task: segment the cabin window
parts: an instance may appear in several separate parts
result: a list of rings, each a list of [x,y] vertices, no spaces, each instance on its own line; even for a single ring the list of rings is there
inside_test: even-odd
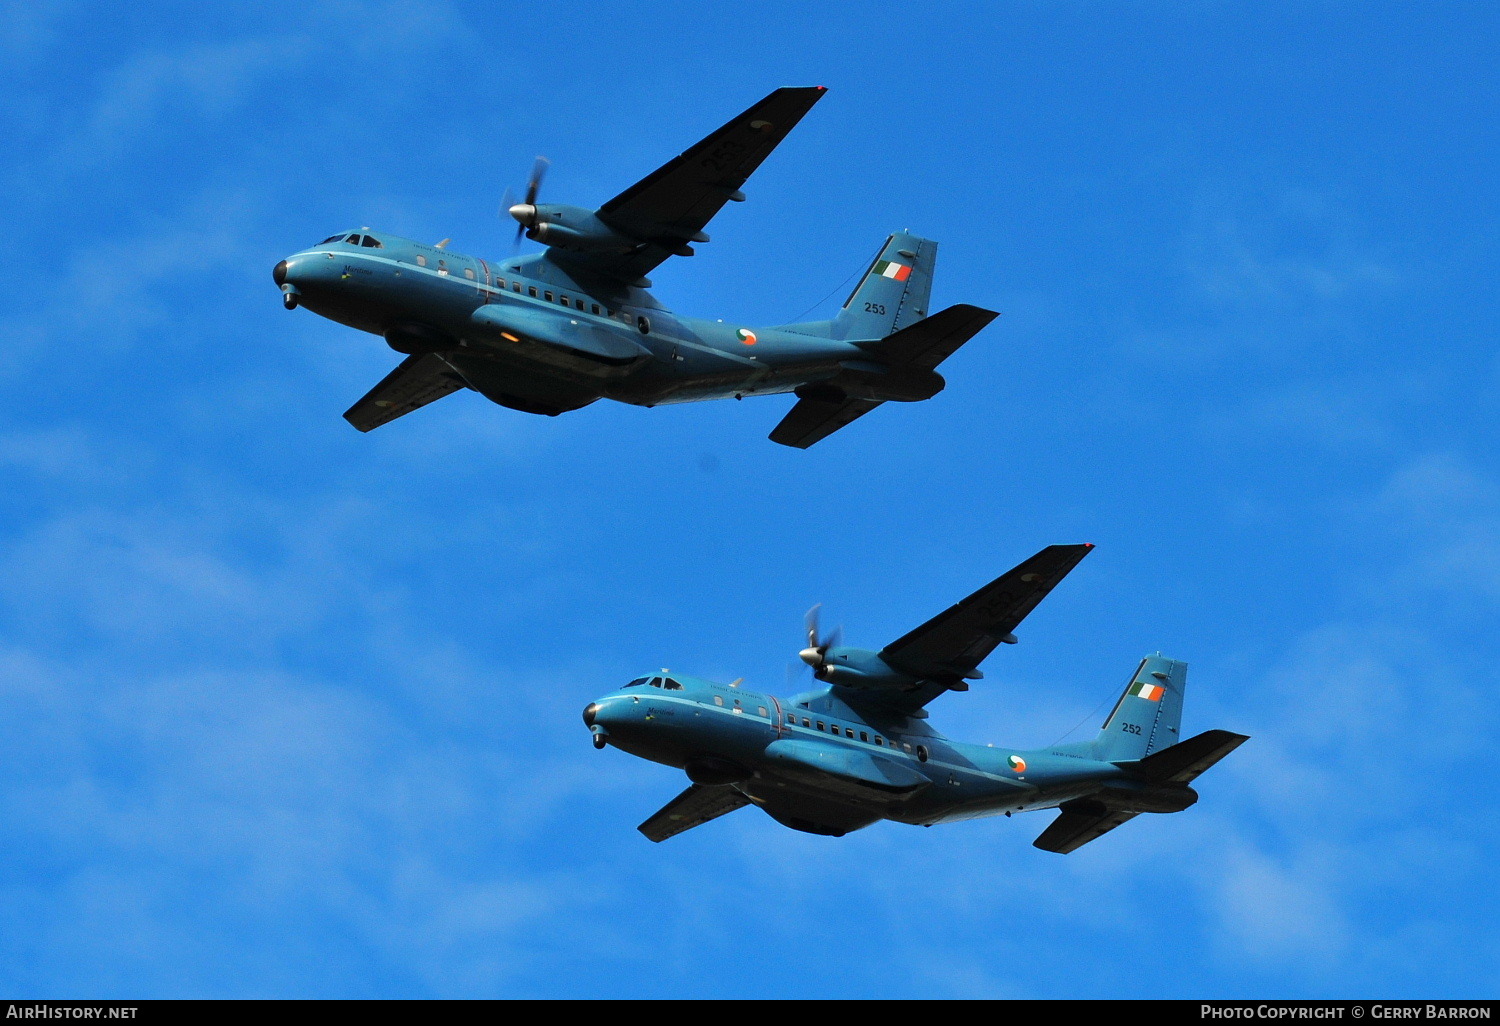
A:
[[[925,746],[919,745],[916,748],[916,755],[920,762],[927,763],[930,754],[928,750]]]
[[[528,292],[531,298],[538,298],[538,289],[534,286],[528,286]]]
[[[600,315],[601,309],[598,304],[592,304],[591,310],[592,314],[596,315]]]
[[[769,715],[767,708],[763,706],[758,707],[758,714],[763,717],[768,717]]]
[[[419,266],[426,267],[428,263],[427,258],[423,255],[420,254],[416,256],[416,261]]]
[[[562,306],[567,307],[570,305],[568,297],[564,295],[560,295],[558,301]]]
[[[884,742],[880,735],[876,735],[874,738],[875,745],[879,746],[883,746]]]
[[[716,705],[721,707],[725,704],[722,696],[714,695],[714,701]]]
[[[803,726],[809,728],[812,726],[811,722],[809,718],[804,717],[801,722]]]
[[[475,280],[475,276],[474,271],[470,268],[465,268],[464,272],[466,277],[470,280]]]
[[[522,285],[518,282],[512,282],[512,291],[518,294],[522,292]]]
[[[552,291],[545,291],[544,296],[545,300],[549,302],[554,302],[554,297]]]
[[[851,728],[845,727],[845,736],[851,739],[855,739],[855,731]]]
[[[825,725],[823,721],[817,721],[816,725],[816,729],[820,731],[825,731]]]
[[[649,334],[651,330],[651,326],[648,318],[643,315],[637,316],[636,325],[641,334]]]
[[[912,747],[910,743],[903,742],[902,746],[907,753],[912,753]]]
[[[870,739],[868,733],[864,731],[860,731],[859,734],[860,740],[868,744]]]
[[[363,247],[372,248],[383,248],[383,244],[373,237],[365,235],[361,243]]]
[[[497,277],[496,280],[496,287],[502,291],[506,288],[506,284],[504,280]]]
[[[438,263],[438,274],[443,275],[447,275],[450,273],[446,265],[445,261],[440,259]]]

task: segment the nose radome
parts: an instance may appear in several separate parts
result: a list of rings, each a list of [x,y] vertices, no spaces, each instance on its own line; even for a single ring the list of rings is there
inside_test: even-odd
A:
[[[286,260],[282,260],[276,264],[273,270],[273,279],[278,286],[284,285],[286,281],[288,265]]]
[[[591,703],[583,710],[583,719],[586,725],[592,727],[600,707],[597,703]]]

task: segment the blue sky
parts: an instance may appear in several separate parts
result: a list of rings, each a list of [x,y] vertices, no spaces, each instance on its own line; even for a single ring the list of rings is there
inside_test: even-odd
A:
[[[6,3],[0,19],[6,294],[0,369],[0,992],[17,996],[800,997],[1493,996],[1500,981],[1493,872],[1500,593],[1500,455],[1497,450],[1496,14],[1488,4],[1153,3],[631,5],[323,4],[271,17],[262,6],[144,4],[103,15],[91,4]],[[280,305],[269,271],[279,257],[358,224],[502,257],[514,227],[495,212],[539,152],[552,159],[547,199],[599,204],[776,86],[814,84],[830,91],[712,227],[713,243],[655,273],[659,298],[679,312],[765,324],[826,315],[890,229],[940,240],[935,302],[984,304],[1004,316],[944,366],[950,387],[930,403],[887,406],[805,453],[766,441],[786,399],[640,409],[605,402],[556,419],[526,417],[464,393],[364,437],[339,415],[398,360],[380,341]],[[935,702],[933,724],[957,738],[1038,746],[1099,719],[1140,656],[1156,649],[1191,663],[1185,728],[1242,730],[1254,739],[1201,781],[1202,802],[1182,815],[1143,818],[1066,858],[1031,848],[1047,814],[920,829],[885,823],[838,840],[797,834],[748,809],[656,847],[633,829],[685,784],[676,771],[590,747],[580,708],[633,675],[660,667],[785,690],[804,610],[817,600],[853,643],[879,647],[1048,543],[1099,545],[990,663],[982,687]]]

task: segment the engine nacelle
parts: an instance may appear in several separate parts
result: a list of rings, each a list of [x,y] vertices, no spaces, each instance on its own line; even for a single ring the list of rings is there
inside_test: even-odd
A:
[[[550,247],[566,250],[597,253],[625,253],[634,249],[640,244],[639,240],[620,234],[598,219],[592,211],[580,207],[557,204],[517,204],[509,209],[511,216],[528,229],[526,237]]]

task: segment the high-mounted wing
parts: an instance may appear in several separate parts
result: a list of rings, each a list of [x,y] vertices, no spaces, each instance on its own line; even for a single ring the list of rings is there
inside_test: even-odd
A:
[[[358,430],[367,432],[465,387],[464,381],[438,355],[429,353],[410,356],[345,413],[344,417]]]
[[[732,787],[693,784],[637,828],[650,840],[659,842],[750,804],[749,799]]]
[[[1064,854],[1069,853],[1128,821],[1138,814],[1132,811],[1112,809],[1100,802],[1084,798],[1063,803],[1060,807],[1061,815],[1032,843],[1039,849]]]
[[[742,199],[741,186],[825,92],[824,87],[778,89],[666,164],[604,204],[596,213],[599,220],[615,231],[643,244],[626,255],[560,254],[557,259],[584,264],[597,271],[630,280],[641,277],[673,254],[691,254],[690,243],[707,241],[702,230],[727,201]]]
[[[890,666],[915,676],[957,682],[974,671],[1001,641],[1013,641],[1012,632],[1035,607],[1094,547],[1090,544],[1050,546],[966,598],[884,648],[878,655]]]

